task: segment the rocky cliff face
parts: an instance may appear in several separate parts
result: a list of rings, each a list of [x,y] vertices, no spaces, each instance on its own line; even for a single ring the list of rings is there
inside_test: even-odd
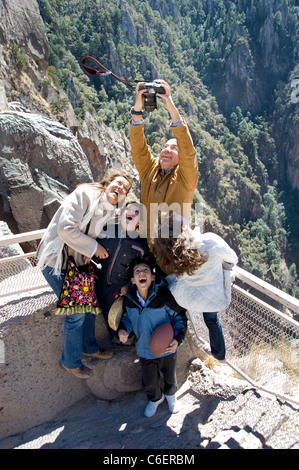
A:
[[[68,101],[65,93],[55,87],[47,75],[49,48],[42,20],[40,16],[36,0],[27,0],[20,5],[10,0],[5,1],[0,0],[0,10],[2,17],[0,28],[0,139],[0,218],[8,223],[11,230],[15,233],[23,232],[45,228],[65,196],[81,183],[101,179],[109,168],[125,168],[131,173],[134,182],[133,193],[138,192],[138,176],[130,157],[128,140],[112,129],[98,122],[87,112],[80,129],[72,107],[69,102],[60,115],[55,114],[53,105],[63,100]],[[21,59],[26,60],[26,65],[21,67]]]
[[[8,223],[15,225],[19,232],[35,230],[47,225],[59,203],[68,193],[70,189],[83,181],[91,182],[92,176],[87,158],[77,140],[69,130],[61,124],[42,115],[28,112],[19,106],[16,111],[10,104],[0,115],[0,125],[1,141],[0,148],[2,159],[0,178],[2,191],[2,211],[8,215],[12,214],[13,220],[8,219]]]
[[[225,65],[225,78],[221,88],[219,82],[214,88],[215,95],[219,98],[223,112],[228,113],[237,106],[241,107],[243,111],[249,111],[254,114],[261,112],[264,108],[265,100],[269,99],[280,80],[286,80],[292,61],[293,50],[296,44],[296,31],[289,28],[290,34],[285,34],[287,24],[290,20],[290,12],[286,4],[278,0],[272,1],[262,0],[257,2],[256,0],[247,1],[239,0],[237,9],[245,13],[245,20],[243,25],[239,24],[235,28],[231,50]],[[221,92],[225,88],[225,93]]]
[[[6,109],[0,113],[0,149],[1,161],[0,176],[1,192],[0,197],[1,219],[6,221],[15,233],[28,231],[46,227],[63,199],[72,190],[80,183],[101,179],[107,169],[124,167],[129,170],[135,180],[134,189],[138,190],[138,182],[137,173],[128,155],[129,143],[116,132],[104,126],[98,126],[95,121],[90,115],[86,115],[86,119],[78,136],[74,136],[72,132],[62,124],[43,115],[29,112],[19,104],[9,103]]]
[[[280,171],[276,176],[277,180],[286,182],[295,190],[299,190],[298,179],[298,102],[291,98],[293,86],[293,94],[298,93],[298,65],[296,65],[296,45],[298,41],[294,17],[298,14],[298,10],[292,11],[285,2],[278,0],[269,1],[265,0],[239,0],[236,4],[236,8],[244,14],[244,23],[236,26],[232,35],[232,43],[229,47],[223,73],[220,80],[216,79],[208,84],[212,89],[222,112],[228,116],[238,105],[244,113],[249,112],[253,117],[270,109],[274,116],[274,127],[272,135],[278,150]],[[274,102],[278,94],[278,101]]]
[[[42,85],[46,78],[46,72],[48,65],[49,51],[49,47],[42,19],[40,15],[36,0],[26,0],[21,3],[10,0],[4,1],[0,0],[0,12],[1,16],[0,29],[0,83],[4,87],[8,101],[13,101],[17,100],[30,109],[37,110],[49,115],[48,88]],[[53,91],[57,98],[61,93],[57,90]]]
[[[276,134],[281,133],[281,139],[279,143],[279,152],[283,158],[282,165],[286,174],[286,178],[292,189],[299,190],[299,97],[298,99],[299,91],[299,65],[297,65],[291,75],[289,80],[286,84],[281,83],[278,89],[279,96],[276,101],[276,105],[274,131]]]
[[[1,44],[6,45],[12,42],[16,43],[24,48],[27,54],[41,63],[43,62],[46,68],[49,55],[49,47],[42,19],[40,15],[38,5],[36,0],[22,0],[22,2],[17,2],[13,0],[1,0],[0,2],[1,24],[0,22]]]
[[[0,180],[0,218],[8,222],[13,232],[37,229],[46,225],[63,197],[79,183],[101,178],[106,170],[114,166],[127,168],[134,176],[134,193],[138,193],[138,177],[130,156],[129,141],[119,133],[99,122],[89,113],[84,114],[83,121],[79,124],[67,95],[55,86],[48,71],[49,45],[36,0],[29,0],[19,3],[12,0],[0,0],[0,112],[0,155],[1,159]],[[243,24],[236,26],[235,36],[237,37],[225,66],[225,80],[215,93],[222,109],[226,111],[238,105],[254,113],[263,105],[266,95],[264,71],[277,82],[285,73],[286,65],[278,51],[282,49],[279,27],[283,27],[287,20],[287,8],[282,8],[280,0],[272,3],[251,1],[250,3],[240,1],[237,7],[245,12],[248,29],[258,28],[258,41],[255,49]],[[203,181],[212,181],[213,189],[216,183],[228,201],[219,208],[219,199],[210,197],[209,205],[214,207],[221,221],[228,223],[239,222],[250,213],[254,218],[259,215],[259,195],[255,188],[237,178],[233,178],[228,189],[223,174],[229,156],[225,155],[212,170],[208,167],[217,157],[215,150],[204,148],[208,163],[202,171],[212,171],[214,177]],[[285,137],[286,146],[281,145],[281,154],[285,162],[281,167],[286,179],[295,188],[299,188],[297,156],[298,140],[297,123],[295,119],[285,122],[284,114],[291,92],[280,106],[283,125],[287,130]],[[122,17],[120,25],[124,39],[132,45],[149,42],[151,32],[145,27],[141,32],[136,25],[136,11],[127,1],[121,0],[120,9]],[[153,0],[148,3],[163,17],[178,15],[179,4],[174,0],[166,3]],[[110,45],[109,52],[112,68],[123,73],[121,62],[117,49]],[[153,76],[159,75],[150,59],[146,56],[141,59],[141,73],[151,70]],[[76,95],[76,84],[70,81],[69,86]],[[201,195],[210,188],[198,188]],[[24,217],[24,213],[30,210],[32,214]],[[281,128],[274,136],[281,136]],[[26,211],[21,204],[26,200]],[[22,107],[17,107],[16,102],[21,103]]]

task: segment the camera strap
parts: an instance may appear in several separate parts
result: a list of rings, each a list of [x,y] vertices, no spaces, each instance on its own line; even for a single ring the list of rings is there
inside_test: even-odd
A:
[[[134,85],[130,83],[125,79],[118,76],[101,64],[101,63],[91,56],[85,56],[81,61],[82,67],[83,69],[88,75],[101,77],[102,76],[112,75],[115,78],[123,83],[130,88],[135,88],[135,85]]]

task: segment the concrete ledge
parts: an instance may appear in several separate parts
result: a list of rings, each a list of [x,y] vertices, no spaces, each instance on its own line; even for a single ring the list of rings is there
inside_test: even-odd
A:
[[[0,440],[12,435],[21,433],[31,428],[52,420],[59,413],[88,396],[92,396],[105,400],[122,400],[125,393],[141,390],[141,382],[140,367],[134,346],[113,346],[115,356],[111,359],[96,362],[89,359],[85,363],[93,368],[95,373],[91,379],[85,380],[78,379],[65,372],[58,364],[61,355],[64,317],[54,315],[52,311],[56,304],[51,304],[27,316],[20,316],[14,315],[13,321],[6,321],[0,332],[0,337],[5,347],[5,363],[0,365],[0,378],[1,382],[0,397]],[[180,347],[178,366],[178,380],[182,384],[187,376],[190,361],[195,357],[192,342],[189,337]],[[104,320],[100,315],[96,322],[96,335],[100,345],[104,347],[110,347]],[[14,301],[13,306],[15,314],[18,308],[18,302]]]
[[[0,418],[1,422],[0,439],[7,436],[24,431],[31,427],[51,419],[60,411],[82,399],[91,392],[83,381],[77,380],[65,373],[58,364],[61,355],[63,324],[63,318],[53,315],[50,308],[38,311],[29,316],[16,319],[1,330],[1,338],[5,346],[5,363],[0,365],[0,378],[1,382],[0,399]]]

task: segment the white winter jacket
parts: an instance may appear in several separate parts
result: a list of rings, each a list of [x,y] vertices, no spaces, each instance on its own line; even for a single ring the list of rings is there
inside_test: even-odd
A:
[[[209,256],[207,262],[200,266],[193,275],[189,275],[185,274],[178,277],[174,275],[167,276],[169,287],[178,304],[188,310],[196,312],[217,312],[225,310],[231,302],[231,295],[232,271],[223,268],[223,262],[235,265],[238,261],[237,255],[221,237],[213,233],[208,232],[203,234],[196,228],[193,232],[197,246],[201,253],[206,252]]]
[[[62,268],[65,267],[66,257],[64,261],[64,266],[62,266],[63,257],[62,253],[65,243],[68,247],[68,254],[74,257],[75,261],[78,265],[84,264],[83,259],[83,255],[91,259],[96,247],[96,239],[99,235],[107,221],[113,217],[115,212],[116,206],[110,204],[105,193],[99,195],[99,190],[88,184],[82,184],[75,189],[72,193],[68,195],[54,215],[39,245],[37,253],[38,261],[38,266],[42,269],[46,266],[50,266],[54,268],[54,274],[59,276]],[[88,234],[84,233],[89,221],[90,223]]]

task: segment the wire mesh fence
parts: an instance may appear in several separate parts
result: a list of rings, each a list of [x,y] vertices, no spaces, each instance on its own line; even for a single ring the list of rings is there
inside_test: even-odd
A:
[[[272,307],[267,305],[247,292],[234,285],[232,289],[232,302],[226,311],[219,313],[225,339],[227,352],[226,356],[229,364],[236,367],[237,371],[241,372],[243,376],[248,377],[258,387],[276,395],[299,404],[299,324],[291,318],[281,315]],[[208,331],[203,319],[203,315],[195,312],[188,312],[195,331],[199,332],[199,339],[203,342],[209,342]]]
[[[16,318],[24,318],[52,304],[56,301],[56,297],[52,290],[46,281],[40,270],[36,265],[37,261],[35,252],[34,254],[12,256],[0,259],[0,325],[2,326]]]
[[[23,292],[48,287],[47,283],[39,268],[36,265],[37,262],[35,253],[26,256],[17,256],[0,259],[0,297],[6,297]]]

